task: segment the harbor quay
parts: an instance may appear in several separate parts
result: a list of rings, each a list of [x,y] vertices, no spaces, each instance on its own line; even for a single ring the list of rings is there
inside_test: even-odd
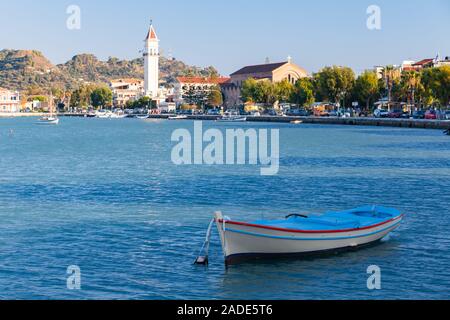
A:
[[[361,117],[357,118],[325,117],[316,117],[286,116],[247,116],[247,122],[289,123],[295,123],[325,125],[340,125],[363,126],[393,127],[406,128],[427,129],[446,130],[450,129],[450,120],[434,120],[412,119],[400,119],[378,118]],[[218,121],[222,116],[210,115],[192,115],[186,116],[186,120],[211,121]],[[7,117],[38,117],[44,114],[28,113],[19,113],[16,115],[0,113],[0,118]],[[75,117],[82,118],[86,117],[86,114],[80,113],[59,113],[58,116],[63,117]],[[174,114],[160,114],[158,115],[149,115],[149,119],[162,119],[166,120]]]
[[[304,124],[331,125],[343,125],[366,126],[398,127],[407,128],[435,129],[442,130],[446,130],[450,129],[450,121],[411,119],[392,119],[370,118],[351,118],[329,117],[311,117],[289,116],[247,116],[247,122],[260,122],[287,123],[300,122]],[[199,115],[194,115],[192,116],[187,116],[187,120],[214,121],[218,120],[221,116]],[[150,115],[149,119],[168,119],[171,115]]]
[[[249,122],[287,123],[327,125],[342,125],[365,126],[391,127],[425,129],[450,130],[450,120],[435,120],[413,119],[399,119],[381,118],[359,117],[351,117],[347,118],[337,117],[316,117],[312,116],[308,117],[294,116],[246,116],[246,121]],[[218,121],[222,116],[212,115],[188,115],[185,120],[212,121]],[[14,114],[8,113],[0,113],[0,118],[23,117],[40,117],[45,115],[45,113],[18,113]],[[74,117],[83,118],[87,115],[83,113],[57,113],[61,117]],[[156,114],[154,115],[149,115],[149,119],[167,119],[175,114]]]

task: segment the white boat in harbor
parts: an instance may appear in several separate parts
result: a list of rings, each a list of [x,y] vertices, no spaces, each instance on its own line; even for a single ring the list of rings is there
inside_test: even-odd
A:
[[[167,119],[169,120],[184,120],[188,119],[188,116],[182,115],[178,115],[176,116],[172,116]]]
[[[111,120],[112,119],[122,119],[127,117],[127,115],[126,114],[112,113],[110,115]]]
[[[107,110],[100,110],[95,113],[96,118],[111,118],[111,116],[112,112]]]
[[[127,117],[128,115],[122,112],[113,112],[109,110],[100,110],[96,112],[95,115],[97,118],[108,119],[122,119]]]
[[[250,259],[285,257],[331,252],[347,249],[362,247],[378,242],[399,226],[403,218],[402,214],[394,209],[372,206],[368,206],[347,211],[326,213],[318,216],[296,215],[290,215],[281,220],[263,220],[247,223],[233,221],[220,213],[216,213],[214,221],[219,231],[226,264],[230,264]]]
[[[38,124],[59,125],[59,118],[55,116],[46,116],[44,117],[43,117],[38,120]]]
[[[217,120],[219,122],[245,122],[247,121],[247,117],[246,116],[242,116],[237,113],[225,113],[222,117]]]
[[[50,100],[49,98],[50,104],[49,111],[50,109],[50,111],[48,116],[43,116],[39,119],[37,123],[39,124],[46,125],[58,125],[59,123],[60,122],[58,117],[57,116],[56,111],[54,105],[53,95],[50,94]]]

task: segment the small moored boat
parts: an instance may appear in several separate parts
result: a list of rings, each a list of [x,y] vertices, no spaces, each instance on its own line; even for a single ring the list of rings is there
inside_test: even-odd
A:
[[[184,120],[188,119],[188,116],[182,115],[176,115],[178,116],[174,116],[168,117],[168,120]]]
[[[281,220],[262,220],[248,223],[233,221],[217,212],[214,220],[219,231],[226,264],[231,264],[245,260],[265,258],[282,257],[323,253],[366,246],[378,242],[399,226],[403,218],[402,214],[397,210],[389,208],[373,206],[367,206],[346,211],[326,213],[322,215],[304,215],[292,214]]]
[[[38,120],[38,124],[44,124],[55,125],[59,124],[59,118],[58,118],[54,116],[50,116],[46,117],[43,117]]]

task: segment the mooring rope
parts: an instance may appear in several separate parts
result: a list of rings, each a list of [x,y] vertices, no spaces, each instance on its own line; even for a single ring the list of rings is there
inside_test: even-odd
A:
[[[212,219],[208,227],[205,240],[202,246],[196,259],[194,264],[208,265],[209,261],[208,260],[209,250],[210,244],[210,240],[212,233],[212,229],[214,225],[216,219]],[[204,253],[204,255],[201,254]]]

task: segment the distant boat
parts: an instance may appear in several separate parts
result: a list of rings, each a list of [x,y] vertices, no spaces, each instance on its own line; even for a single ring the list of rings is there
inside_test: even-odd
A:
[[[111,113],[110,116],[111,119],[122,119],[127,117],[127,115],[125,114],[115,113]]]
[[[188,119],[188,116],[182,115],[178,115],[176,116],[172,116],[167,119],[169,120],[183,120]]]
[[[250,259],[281,257],[286,257],[318,253],[334,252],[343,249],[349,249],[361,247],[378,242],[399,226],[404,216],[398,210],[374,206],[367,206],[346,211],[326,213],[318,216],[294,214],[288,216],[284,219],[276,220],[263,220],[247,223],[233,221],[219,213],[215,215],[215,222],[219,232],[226,263],[228,264]]]
[[[50,95],[50,99],[51,103],[50,108],[50,112],[48,116],[44,116],[42,117],[38,120],[38,124],[57,125],[59,124],[59,119],[56,114],[53,103],[53,95]]]
[[[301,124],[304,122],[301,120],[294,120],[289,123],[293,124]]]
[[[247,117],[239,115],[238,113],[225,113],[222,117],[217,120],[219,122],[245,122],[247,121]]]
[[[95,113],[96,118],[111,118],[111,116],[112,112],[105,110],[100,110]]]
[[[151,116],[147,115],[139,115],[135,117],[138,119],[147,119]]]
[[[43,117],[38,120],[38,124],[58,125],[59,123],[59,118],[58,118],[55,116],[46,116],[44,117]]]

